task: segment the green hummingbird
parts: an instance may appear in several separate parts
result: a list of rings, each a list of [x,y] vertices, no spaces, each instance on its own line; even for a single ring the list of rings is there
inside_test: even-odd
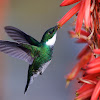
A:
[[[5,29],[5,30],[10,37],[17,42],[13,42],[0,40],[0,51],[5,53],[13,57],[20,58],[18,59],[24,60],[24,61],[29,63],[29,66],[27,78],[27,82],[24,93],[25,94],[30,84],[32,83],[33,79],[39,75],[43,75],[42,74],[50,63],[52,58],[53,50],[54,45],[56,40],[57,30],[59,29],[59,25],[58,27],[57,25],[47,30],[44,34],[40,42],[37,41],[37,40],[32,37],[28,35],[22,31],[14,27],[10,26],[6,26]]]

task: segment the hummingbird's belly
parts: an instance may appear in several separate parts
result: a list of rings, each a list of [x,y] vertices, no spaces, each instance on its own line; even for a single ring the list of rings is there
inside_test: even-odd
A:
[[[42,66],[34,73],[33,78],[37,77],[37,76],[42,74],[51,62],[51,60],[49,61],[44,64],[42,64]]]
[[[40,68],[41,72],[40,74],[42,74],[51,62],[51,60],[42,65],[41,70]]]
[[[48,56],[41,56],[35,59],[34,60],[33,62],[34,69],[35,71],[38,71],[40,68],[42,68],[42,67],[45,68],[45,66],[49,65],[49,63],[51,62],[51,57],[48,57]],[[43,66],[44,66],[44,67]]]

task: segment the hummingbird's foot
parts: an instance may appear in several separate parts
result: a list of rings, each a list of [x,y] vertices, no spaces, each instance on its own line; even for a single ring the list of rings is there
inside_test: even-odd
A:
[[[41,75],[44,73],[40,72],[40,76]]]
[[[43,74],[42,69],[44,67],[40,67],[38,71],[39,71],[40,75],[42,75]]]

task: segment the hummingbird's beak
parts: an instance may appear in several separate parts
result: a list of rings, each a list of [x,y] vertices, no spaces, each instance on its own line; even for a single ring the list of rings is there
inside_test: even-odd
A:
[[[60,29],[60,26],[58,25],[57,24],[54,28],[56,32],[58,29]]]

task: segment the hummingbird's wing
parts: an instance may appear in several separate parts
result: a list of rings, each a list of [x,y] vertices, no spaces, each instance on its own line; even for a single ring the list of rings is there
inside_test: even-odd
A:
[[[29,44],[37,46],[39,45],[39,42],[32,37],[28,35],[22,31],[14,27],[10,26],[6,26],[5,29],[5,30],[10,37],[14,40],[18,42],[18,43]]]
[[[29,51],[27,48],[23,47],[19,44],[14,42],[4,41],[0,40],[0,51],[5,53],[13,57],[18,58],[25,61],[26,62],[30,63],[28,64],[32,64],[32,63],[34,59],[31,55],[30,49]]]

